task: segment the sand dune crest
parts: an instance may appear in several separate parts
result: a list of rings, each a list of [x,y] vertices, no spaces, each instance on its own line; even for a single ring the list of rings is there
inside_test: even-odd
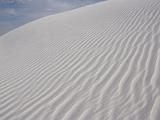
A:
[[[59,14],[46,17],[25,25],[5,35],[0,38],[0,120],[159,120],[160,116],[160,40],[160,0],[109,0],[107,1]]]

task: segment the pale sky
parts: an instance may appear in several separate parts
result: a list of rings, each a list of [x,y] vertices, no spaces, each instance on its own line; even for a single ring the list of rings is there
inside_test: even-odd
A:
[[[53,14],[69,10],[84,6],[89,4],[93,4],[97,2],[103,1],[105,0],[0,0],[0,35],[2,35],[7,32],[13,30],[13,29],[31,21],[39,18],[42,17]]]

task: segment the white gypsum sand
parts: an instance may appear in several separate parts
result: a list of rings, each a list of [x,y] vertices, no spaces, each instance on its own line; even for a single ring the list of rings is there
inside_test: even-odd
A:
[[[55,15],[50,16],[34,21],[19,28],[0,37],[0,120],[160,120],[160,32],[160,0],[109,0],[104,2]]]

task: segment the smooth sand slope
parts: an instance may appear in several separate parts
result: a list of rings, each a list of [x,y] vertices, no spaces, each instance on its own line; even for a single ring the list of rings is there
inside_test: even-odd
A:
[[[89,6],[64,13],[46,17],[23,26],[5,35],[0,38],[0,120],[160,120],[160,0],[108,0],[108,1]]]

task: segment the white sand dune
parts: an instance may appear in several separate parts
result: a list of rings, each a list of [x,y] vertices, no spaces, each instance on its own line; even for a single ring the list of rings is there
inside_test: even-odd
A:
[[[109,1],[103,2],[60,14],[49,16],[25,25],[5,35],[0,38],[0,120],[160,120],[160,0],[107,0]]]

